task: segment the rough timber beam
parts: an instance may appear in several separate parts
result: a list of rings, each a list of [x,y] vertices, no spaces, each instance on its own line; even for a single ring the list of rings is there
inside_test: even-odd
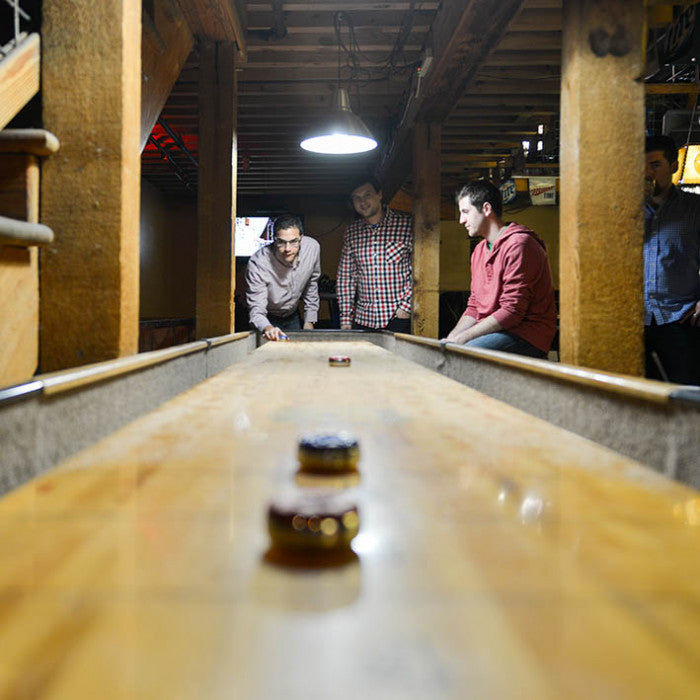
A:
[[[522,6],[524,0],[500,0],[497,4],[490,0],[444,0],[433,24],[431,41],[434,59],[431,68],[424,79],[417,97],[410,97],[404,113],[404,118],[387,150],[379,170],[385,196],[391,198],[411,170],[410,164],[412,151],[412,131],[417,120],[441,124],[461,97],[484,61],[503,36],[511,20]]]
[[[560,357],[564,363],[638,376],[643,372],[643,247],[644,86],[638,79],[644,68],[645,13],[643,3],[624,0],[564,0],[563,9],[562,89],[560,171],[561,180],[560,221]],[[601,28],[613,26],[622,37],[622,50],[615,54],[592,48],[589,37]],[[598,164],[606,161],[605,183],[597,176]]]
[[[187,20],[192,33],[199,39],[204,39],[217,42],[235,42],[238,52],[237,61],[247,61],[247,44],[245,36],[246,28],[246,18],[243,0],[218,0],[214,2],[210,0],[178,0]]]
[[[234,227],[236,204],[236,178],[237,172],[235,48],[233,42],[200,42],[199,142],[197,294],[196,305],[196,333],[198,338],[225,335],[234,331],[235,252],[234,247]]]
[[[139,146],[141,79],[141,3],[125,0],[95,3],[91,0],[44,0],[42,7],[42,100],[44,125],[61,140],[60,151],[46,160],[41,167],[41,221],[55,231],[55,240],[41,252],[41,371],[50,371],[137,353],[139,320],[139,201],[140,169]]]

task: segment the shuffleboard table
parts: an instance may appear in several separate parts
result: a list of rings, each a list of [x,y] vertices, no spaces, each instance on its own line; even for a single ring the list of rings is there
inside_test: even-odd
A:
[[[270,343],[5,496],[0,504],[0,697],[17,698],[686,698],[700,697],[700,494],[629,459],[366,342]],[[267,562],[267,502],[283,490],[307,488],[295,481],[297,440],[303,433],[349,430],[360,441],[360,481],[349,490],[360,510],[360,531],[353,544],[357,558],[344,566],[315,569],[284,568]],[[331,355],[349,355],[351,366],[329,367]]]

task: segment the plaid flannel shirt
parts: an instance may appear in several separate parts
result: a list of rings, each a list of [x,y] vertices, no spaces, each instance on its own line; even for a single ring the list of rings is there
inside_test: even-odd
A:
[[[413,233],[412,219],[409,215],[386,208],[384,219],[374,226],[359,218],[348,227],[345,237],[337,275],[337,291],[341,325],[349,324],[353,321],[361,325],[384,329],[399,308],[410,314],[412,301],[412,255]]]

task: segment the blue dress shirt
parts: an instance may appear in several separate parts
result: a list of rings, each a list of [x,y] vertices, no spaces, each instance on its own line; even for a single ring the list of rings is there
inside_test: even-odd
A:
[[[659,325],[680,321],[690,310],[700,298],[700,196],[688,193],[673,187],[669,198],[656,209],[647,202],[645,206],[644,272],[645,325],[651,325],[652,320]]]

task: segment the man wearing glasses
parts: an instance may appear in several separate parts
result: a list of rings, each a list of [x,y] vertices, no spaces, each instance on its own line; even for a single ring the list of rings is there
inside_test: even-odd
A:
[[[316,240],[303,236],[303,226],[300,219],[293,215],[282,215],[275,220],[273,244],[260,249],[250,258],[246,273],[247,290],[246,295],[250,322],[267,340],[278,341],[288,332],[302,330],[298,306],[301,298],[304,305],[304,329],[312,329],[318,317],[319,302],[318,281],[320,274],[320,246]]]

